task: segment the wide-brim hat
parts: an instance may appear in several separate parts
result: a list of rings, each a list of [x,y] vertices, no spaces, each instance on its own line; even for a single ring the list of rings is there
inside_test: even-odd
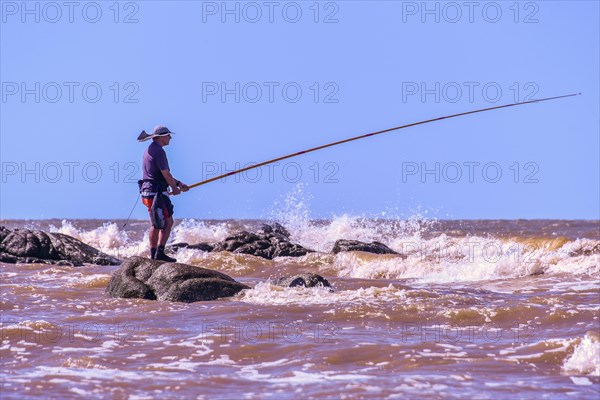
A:
[[[141,142],[152,139],[152,138],[174,134],[174,132],[172,132],[165,126],[160,125],[155,127],[152,133],[153,134],[149,134],[144,130],[142,131],[138,137],[137,140]]]

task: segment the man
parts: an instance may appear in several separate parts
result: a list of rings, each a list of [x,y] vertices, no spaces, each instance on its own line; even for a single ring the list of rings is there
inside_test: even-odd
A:
[[[173,133],[166,126],[157,126],[150,136],[144,130],[138,137],[139,142],[152,139],[152,143],[148,147],[144,153],[142,167],[143,179],[139,181],[143,204],[147,206],[151,221],[151,226],[149,234],[150,250],[151,259],[161,260],[169,262],[177,262],[174,258],[165,255],[165,246],[168,240],[173,224],[173,205],[167,195],[176,195],[189,190],[188,186],[177,180],[171,174],[165,150],[162,148],[169,144]],[[167,192],[170,186],[171,192]]]

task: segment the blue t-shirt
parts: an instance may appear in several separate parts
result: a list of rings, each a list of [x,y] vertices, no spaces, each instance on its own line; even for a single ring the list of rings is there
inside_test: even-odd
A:
[[[163,148],[158,143],[153,141],[148,147],[143,156],[142,171],[144,180],[151,180],[163,186],[162,190],[166,190],[167,184],[160,170],[170,170],[166,154]],[[144,182],[142,189],[152,191],[159,190],[150,182]]]

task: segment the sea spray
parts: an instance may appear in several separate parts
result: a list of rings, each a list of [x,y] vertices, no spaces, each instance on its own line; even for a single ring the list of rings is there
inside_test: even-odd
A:
[[[311,220],[310,204],[313,197],[310,193],[308,184],[300,183],[292,189],[280,200],[276,201],[270,212],[271,219],[283,225],[290,232],[292,241],[319,252],[330,252],[337,240],[342,239],[357,240],[365,242],[379,241],[391,245],[400,240],[413,239],[418,240],[437,220],[425,218],[425,213],[419,212],[411,215],[407,218],[403,218],[397,214],[398,209],[385,211],[380,215],[385,215],[386,219],[376,218],[365,215],[351,215],[346,213],[339,215],[334,215],[330,220]]]
[[[190,244],[196,244],[202,242],[215,242],[224,240],[230,233],[226,223],[219,223],[208,226],[204,221],[200,221],[193,219],[184,219],[176,225],[173,231],[171,241],[174,243],[178,243],[182,242]]]
[[[119,248],[129,244],[129,237],[126,231],[120,230],[116,223],[109,222],[103,223],[100,227],[90,230],[86,230],[75,227],[69,220],[62,220],[61,226],[57,227],[53,225],[50,226],[50,232],[56,232],[68,235],[78,239],[91,246],[95,247],[104,252],[109,253]]]
[[[598,333],[594,332],[589,332],[582,338],[581,338],[575,346],[573,353],[566,359],[563,365],[563,370],[569,374],[583,374],[595,376],[600,376],[600,339]]]

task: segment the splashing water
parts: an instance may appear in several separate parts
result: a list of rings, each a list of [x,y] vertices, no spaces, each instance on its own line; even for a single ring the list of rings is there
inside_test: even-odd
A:
[[[330,221],[315,221],[310,218],[310,203],[313,197],[308,191],[308,184],[302,183],[297,185],[280,201],[276,202],[270,214],[272,219],[286,227],[291,234],[291,240],[318,252],[330,252],[335,243],[339,239],[359,240],[365,242],[379,241],[392,246],[395,241],[405,240],[409,238],[420,238],[422,233],[434,224],[436,220],[427,219],[422,212],[416,213],[405,219],[395,215],[391,212],[384,212],[386,219],[375,219],[365,215],[356,216],[345,214],[334,216]]]
[[[204,221],[198,221],[194,219],[184,219],[175,227],[172,235],[171,235],[173,243],[186,242],[184,243],[195,244],[201,242],[215,242],[224,240],[229,234],[226,224],[223,223],[208,227]]]
[[[108,222],[103,224],[102,226],[91,230],[85,230],[77,228],[70,222],[66,220],[62,220],[61,226],[57,227],[53,225],[50,226],[50,232],[56,232],[68,235],[78,239],[89,245],[97,248],[104,252],[108,252],[118,248],[129,244],[129,237],[127,232],[119,230],[118,224]]]
[[[600,342],[597,334],[590,332],[577,344],[572,355],[566,359],[563,365],[564,372],[575,374],[587,374],[593,376],[600,376]]]
[[[294,235],[305,230],[309,227],[310,219],[310,203],[313,197],[307,191],[308,184],[304,183],[299,183],[289,192],[285,195],[283,199],[275,201],[270,213],[270,218],[287,228],[290,233]]]

